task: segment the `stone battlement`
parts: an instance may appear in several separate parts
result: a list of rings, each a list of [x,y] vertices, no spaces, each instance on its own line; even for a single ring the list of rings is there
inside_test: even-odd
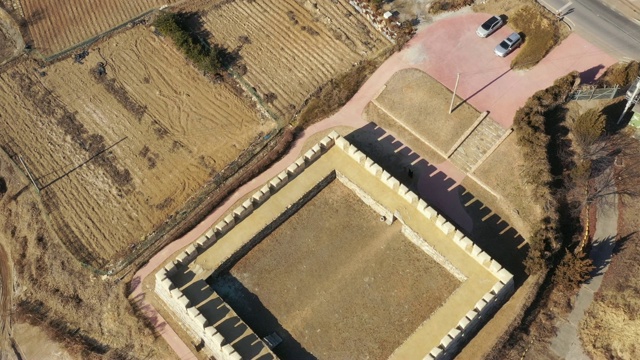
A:
[[[370,194],[338,169],[331,170],[330,174],[315,178],[318,183],[305,193],[288,199],[289,203],[270,220],[251,229],[252,235],[230,253],[223,255],[212,265],[214,273],[239,257],[257,242],[265,229],[271,230],[294,212],[332,180],[337,179],[359,196],[361,200],[379,214],[382,220],[389,224],[398,219],[402,224],[402,233],[461,282],[471,281],[471,275],[461,270],[426,240],[422,235],[403,220],[403,214],[410,210],[414,227],[418,217],[432,224],[455,246],[446,249],[459,248],[490,274],[495,282],[483,296],[479,296],[473,306],[461,312],[462,316],[431,351],[422,357],[434,359],[450,358],[459,350],[514,291],[513,276],[452,224],[427,203],[336,132],[332,132],[271,180],[179,254],[168,264],[157,272],[155,289],[157,293],[191,333],[204,341],[205,347],[211,350],[219,359],[235,359],[240,357],[222,336],[191,303],[190,299],[177,288],[171,279],[180,269],[188,268],[197,257],[213,246],[278,192],[287,189],[286,185],[290,183],[330,150],[335,147],[382,184],[402,199],[401,203],[393,203],[400,208],[392,208],[376,200],[375,194]],[[209,288],[212,296],[218,296]],[[412,209],[399,211],[401,208]]]

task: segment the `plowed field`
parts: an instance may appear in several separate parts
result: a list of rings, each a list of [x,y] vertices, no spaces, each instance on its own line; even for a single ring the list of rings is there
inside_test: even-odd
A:
[[[185,62],[184,58],[173,46],[144,28],[138,27],[114,37],[100,45],[100,55],[95,48],[81,65],[69,59],[41,70],[33,63],[24,63],[9,69],[0,75],[0,144],[17,162],[16,153],[22,156],[42,189],[41,196],[49,213],[51,222],[61,239],[74,254],[83,261],[97,267],[102,267],[126,254],[173,213],[209,179],[233,160],[258,137],[272,128],[272,122],[264,122],[255,112],[224,85],[211,83]],[[106,74],[99,78],[91,72],[99,61],[106,62]]]
[[[51,55],[97,35],[133,18],[153,8],[174,2],[170,0],[66,0],[62,1],[40,0],[20,0],[28,27],[37,49],[45,55]]]
[[[211,42],[221,44],[231,50],[238,50],[243,62],[247,67],[245,78],[261,96],[268,98],[279,115],[288,119],[302,106],[305,100],[320,86],[338,75],[347,71],[358,61],[373,57],[391,44],[372,27],[366,18],[356,12],[347,0],[330,1],[262,0],[238,0],[222,5],[216,4],[204,11],[205,28],[212,34]]]

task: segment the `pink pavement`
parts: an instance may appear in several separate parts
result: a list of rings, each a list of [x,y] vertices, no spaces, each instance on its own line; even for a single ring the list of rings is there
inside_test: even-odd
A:
[[[490,110],[492,118],[506,128],[511,127],[515,113],[533,92],[551,85],[555,79],[573,70],[584,71],[592,69],[597,72],[616,61],[573,33],[549,54],[543,61],[531,70],[523,72],[510,71],[509,66],[514,53],[504,59],[497,57],[493,54],[493,48],[512,31],[506,26],[487,39],[478,38],[474,29],[491,15],[473,13],[441,20],[420,30],[403,50],[391,56],[370,78],[347,104],[334,115],[311,126],[302,133],[285,156],[267,170],[235,191],[229,198],[192,230],[163,249],[135,273],[131,288],[131,298],[136,300],[146,316],[153,321],[157,329],[180,359],[196,359],[195,355],[145,298],[145,292],[154,289],[143,289],[142,281],[178,251],[194,241],[205,232],[237,201],[277,175],[299,156],[304,143],[310,136],[337,126],[362,127],[368,123],[361,116],[367,104],[379,93],[386,83],[397,71],[408,68],[416,68],[424,71],[453,91],[457,72],[462,73],[457,93],[480,111]],[[419,179],[418,192],[421,197],[427,192],[434,193],[433,184],[442,184],[441,177],[450,178],[452,186],[461,182],[465,174],[447,161],[434,167],[438,170]],[[443,195],[435,198],[438,207],[445,210],[463,229],[472,222],[461,204],[450,202],[445,189],[438,189]]]

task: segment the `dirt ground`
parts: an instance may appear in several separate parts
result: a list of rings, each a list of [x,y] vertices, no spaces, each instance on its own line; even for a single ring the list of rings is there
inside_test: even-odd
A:
[[[353,193],[338,181],[334,181],[231,268],[229,273],[214,280],[214,288],[260,337],[276,331],[285,341],[275,349],[277,355],[284,358],[379,359],[387,358],[458,286],[459,281],[403,236],[398,221],[391,226],[379,221],[379,215],[367,206]]]
[[[640,355],[640,346],[638,342],[640,335],[640,320],[638,316],[640,309],[640,237],[638,231],[640,227],[640,206],[636,199],[629,199],[620,206],[618,228],[619,237],[610,266],[605,274],[600,288],[580,325],[580,335],[584,348],[593,359],[637,359]]]
[[[500,212],[509,216],[509,221],[526,239],[530,235],[531,225],[541,217],[541,209],[528,197],[529,191],[519,175],[524,163],[521,157],[518,147],[515,134],[511,133],[474,173],[477,177],[494,191],[500,195],[501,199],[496,199],[495,206],[490,206]]]
[[[276,2],[264,0],[250,1],[239,0],[230,2],[213,3],[203,10],[204,27],[211,35],[210,42],[221,44],[231,51],[237,52],[246,68],[244,78],[262,98],[267,98],[278,115],[287,120],[303,107],[306,100],[322,85],[348,70],[361,60],[371,58],[391,46],[390,42],[371,26],[367,19],[357,13],[347,0],[324,1],[285,0]]]
[[[80,356],[79,341],[93,339],[98,346],[112,355],[117,351],[126,351],[137,357],[167,358],[171,356],[166,344],[161,339],[156,341],[153,335],[135,315],[124,294],[124,283],[118,283],[112,279],[102,279],[78,262],[67,250],[52,232],[44,216],[44,211],[35,191],[29,187],[29,181],[6,155],[0,152],[0,176],[6,180],[7,192],[0,197],[0,241],[13,260],[14,297],[11,315],[14,323],[31,320],[50,335],[56,334],[62,337],[55,341],[64,342],[73,349],[75,356]],[[20,340],[19,329],[15,339],[24,353],[35,350]],[[73,336],[63,330],[56,331],[51,328],[51,320],[69,330],[78,336]],[[89,352],[82,358],[94,358]]]
[[[3,148],[17,161],[20,154],[42,190],[41,195],[52,224],[61,238],[80,260],[95,267],[101,268],[127,254],[214,175],[237,157],[249,145],[274,127],[273,122],[261,119],[257,112],[223,84],[213,84],[185,62],[183,56],[171,45],[144,27],[136,27],[92,49],[81,65],[69,59],[41,69],[33,62],[25,62],[0,73],[0,107],[6,110],[0,115],[0,123],[5,130],[0,136]],[[106,75],[94,75],[98,62],[105,63]]]
[[[72,360],[73,358],[65,349],[61,347],[59,343],[52,341],[50,337],[41,329],[35,326],[30,325],[27,323],[17,323],[14,328],[14,336],[16,345],[24,359],[39,359],[62,360]]]
[[[454,106],[456,108],[451,115],[449,111],[451,96],[451,92],[427,74],[417,69],[406,69],[398,72],[388,81],[380,95],[373,102],[390,116],[411,131],[430,145],[438,149],[442,153],[447,153],[460,137],[475,121],[480,113],[470,105],[457,98]]]
[[[175,2],[170,0],[139,0],[135,1],[121,0],[106,0],[96,1],[76,0],[66,1],[62,3],[43,0],[21,0],[24,18],[28,25],[28,30],[34,41],[35,49],[44,55],[49,56],[102,33],[151,9]]]

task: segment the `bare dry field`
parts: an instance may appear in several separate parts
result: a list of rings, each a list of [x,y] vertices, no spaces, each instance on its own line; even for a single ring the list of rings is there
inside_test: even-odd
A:
[[[362,202],[353,192],[335,180],[324,189],[232,267],[229,272],[213,280],[213,287],[250,327],[261,337],[275,331],[284,338],[283,343],[274,350],[281,358],[386,359],[436,309],[440,306],[459,285],[459,281],[401,234],[398,221],[389,226],[379,220],[379,215]]]
[[[211,42],[220,44],[232,51],[237,51],[247,68],[244,79],[254,87],[259,95],[268,100],[279,115],[288,120],[303,106],[306,99],[323,84],[348,70],[358,61],[371,58],[391,46],[390,42],[371,26],[367,19],[357,13],[347,0],[329,1],[318,1],[286,0],[278,1],[258,0],[254,1],[239,0],[226,3],[214,3],[202,11],[205,28],[212,34]]]
[[[272,122],[262,121],[254,110],[222,84],[213,84],[185,63],[183,56],[168,43],[152,34],[148,29],[139,27],[116,36],[93,50],[83,64],[78,64],[69,59],[44,69],[35,69],[35,64],[28,62],[9,69],[0,75],[0,107],[5,110],[0,115],[0,125],[4,130],[0,136],[1,145],[17,162],[16,153],[22,156],[42,189],[40,194],[54,229],[70,250],[82,261],[96,267],[102,267],[126,254],[173,213],[209,179],[233,160],[256,139],[273,127]],[[98,62],[106,62],[106,75],[94,76],[93,70]]]
[[[36,49],[45,55],[51,55],[98,35],[151,9],[175,2],[171,0],[69,0],[63,1],[31,0],[20,0],[30,34],[33,39]]]
[[[430,145],[445,153],[452,147],[459,138],[475,121],[480,113],[470,105],[457,98],[457,108],[449,115],[449,109],[451,97],[451,93],[441,84],[427,74],[417,69],[406,69],[398,72],[386,83],[384,91],[372,102],[403,126],[414,133]]]

